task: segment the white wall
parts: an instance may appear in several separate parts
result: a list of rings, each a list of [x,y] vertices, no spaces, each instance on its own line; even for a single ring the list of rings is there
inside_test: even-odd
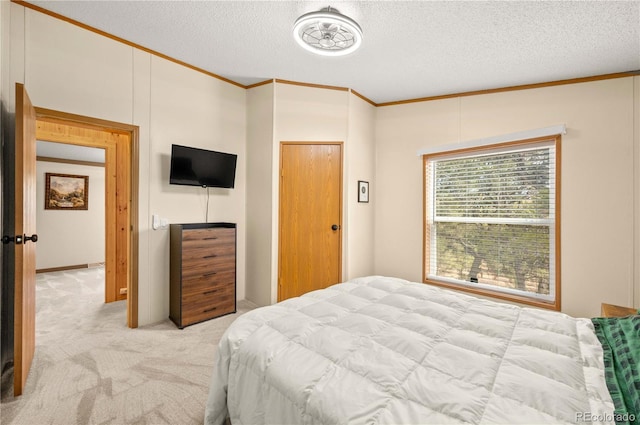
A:
[[[373,233],[372,235],[374,211],[371,204],[357,204],[357,180],[369,180],[371,184],[374,179],[374,168],[373,107],[348,91],[277,83],[275,87],[275,113],[272,182],[272,204],[273,208],[271,301],[275,302],[277,298],[278,207],[279,203],[278,180],[280,143],[287,141],[310,142],[343,142],[343,259],[343,280],[360,275],[372,274]]]
[[[639,146],[638,136],[634,132],[634,77],[619,79],[448,99],[377,108],[376,134],[377,180],[375,272],[420,281],[422,270],[422,160],[416,154],[418,149],[565,123],[568,131],[562,140],[561,217],[562,311],[572,315],[592,317],[599,314],[601,302],[632,306],[639,283],[634,283],[637,261],[633,246],[637,244],[633,229],[638,220],[637,160],[633,157]]]
[[[374,228],[374,216],[377,199],[376,195],[377,185],[375,169],[375,107],[355,95],[351,94],[349,98],[348,123],[348,135],[345,147],[346,154],[345,179],[345,238],[346,251],[344,267],[345,271],[345,280],[372,274],[374,269],[374,247],[375,243]],[[358,180],[369,181],[369,203],[358,203]]]
[[[457,114],[459,110],[459,99],[447,99],[445,100],[384,107],[376,109],[376,197],[375,228],[376,241],[374,258],[375,262],[375,273],[384,275],[395,276],[414,281],[421,281],[422,265],[422,221],[423,215],[422,198],[422,159],[416,155],[417,150],[430,144],[446,144],[458,140],[459,130]]]
[[[272,240],[272,262],[271,303],[277,301],[278,241],[279,172],[280,166],[280,142],[345,142],[346,146],[348,131],[348,110],[349,92],[345,90],[336,90],[278,83],[274,87],[275,99],[274,135],[272,186],[273,211]],[[343,279],[346,250],[345,246],[347,230],[343,228]],[[345,175],[342,182],[345,188],[348,182]],[[343,151],[343,161],[349,161]],[[343,195],[348,192],[343,188]],[[343,225],[346,220],[343,215]]]
[[[237,222],[237,299],[245,299],[245,246],[246,134],[245,91],[236,87],[174,63],[152,56],[151,60],[149,160],[150,170],[148,180],[150,214],[156,214],[168,218],[171,223],[216,222]],[[235,189],[205,188],[189,186],[169,185],[170,152],[172,143],[238,154]],[[149,283],[151,287],[149,303],[155,317],[167,316],[169,301],[169,229],[148,232],[150,251]],[[209,193],[209,208],[207,221],[207,189]]]
[[[104,167],[41,161],[36,161],[36,217],[38,240],[36,247],[36,270],[100,263],[105,261],[105,171]],[[88,210],[57,210],[45,209],[45,173],[53,173],[89,176],[88,205]]]
[[[132,85],[132,51],[131,47],[49,16],[29,9],[23,9],[25,13],[24,83],[34,105],[72,113],[124,123],[132,124],[133,92]],[[24,36],[13,32],[12,37]]]
[[[343,142],[343,266],[342,279],[371,274],[373,270],[373,226],[375,197],[370,204],[357,204],[357,180],[367,180],[374,188],[374,107],[346,90],[338,90],[274,82],[248,90],[248,158],[249,164],[248,179],[247,221],[252,233],[248,237],[248,263],[247,298],[262,306],[277,301],[278,261],[278,226],[280,150],[280,142]]]
[[[273,189],[272,178],[275,164],[273,163],[274,149],[273,129],[274,125],[274,83],[251,88],[247,93],[247,239],[246,243],[247,251],[246,255],[247,261],[246,298],[259,305],[268,305],[272,303],[271,287],[273,271],[272,259],[275,254],[272,250],[273,230],[274,213],[273,204]]]
[[[243,89],[59,20],[12,3],[11,8],[11,83],[3,87],[3,99],[14,97],[13,85],[15,81],[24,83],[35,106],[139,126],[139,292],[138,320],[140,326],[168,318],[169,257],[168,232],[164,230],[151,231],[151,214],[155,213],[175,223],[205,222],[206,192],[199,188],[170,186],[168,182],[170,143],[180,143],[202,148],[238,153],[236,188],[232,190],[211,190],[209,220],[238,223],[237,296],[244,299],[245,282],[246,94]]]

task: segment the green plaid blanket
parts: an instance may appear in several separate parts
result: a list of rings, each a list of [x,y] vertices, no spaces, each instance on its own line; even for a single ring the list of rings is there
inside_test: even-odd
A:
[[[614,419],[617,424],[640,425],[640,315],[620,318],[592,318],[597,337],[602,345],[604,353],[605,377],[607,385],[615,406]]]

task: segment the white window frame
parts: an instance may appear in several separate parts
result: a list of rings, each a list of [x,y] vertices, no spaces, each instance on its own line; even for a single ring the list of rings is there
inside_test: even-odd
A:
[[[560,205],[561,135],[557,135],[500,143],[492,145],[483,145],[433,153],[427,153],[423,155],[424,210],[423,231],[424,246],[423,253],[423,282],[487,296],[560,311]],[[498,219],[493,217],[481,218],[435,218],[435,190],[433,186],[434,176],[428,175],[429,161],[477,156],[495,153],[504,153],[539,148],[548,146],[555,151],[555,165],[550,172],[550,176],[555,186],[555,196],[550,202],[550,208],[554,208],[554,219],[528,219],[520,218]],[[506,224],[518,224],[549,226],[550,269],[549,278],[549,294],[526,293],[518,289],[503,288],[487,284],[466,282],[459,280],[435,275],[436,264],[432,264],[430,253],[435,249],[436,234],[430,228],[436,222]]]

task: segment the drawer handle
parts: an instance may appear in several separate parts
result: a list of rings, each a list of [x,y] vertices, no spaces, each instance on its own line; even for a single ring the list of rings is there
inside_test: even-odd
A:
[[[213,258],[218,256],[215,254],[211,254],[213,255],[208,255],[201,258]]]
[[[204,240],[213,240],[218,239],[218,237],[205,237]]]
[[[203,274],[203,277],[208,277],[214,275],[218,274],[216,273],[218,272],[211,272]]]
[[[218,292],[218,289],[212,289],[214,290],[210,290],[203,293],[203,295],[213,294],[214,293]]]
[[[205,313],[206,313],[214,311],[218,308],[217,307],[214,307],[207,309],[202,312]]]

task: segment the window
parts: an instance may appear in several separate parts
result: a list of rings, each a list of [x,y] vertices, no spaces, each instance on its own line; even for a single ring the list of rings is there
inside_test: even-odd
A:
[[[560,310],[560,286],[559,175],[560,135],[544,138],[424,155],[425,178],[424,275],[425,282],[553,309]]]

